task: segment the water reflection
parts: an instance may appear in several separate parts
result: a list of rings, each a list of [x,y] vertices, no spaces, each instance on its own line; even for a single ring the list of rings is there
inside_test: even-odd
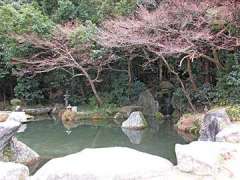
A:
[[[141,151],[160,156],[168,159],[174,162],[176,161],[174,149],[176,143],[182,144],[186,143],[184,139],[178,135],[171,124],[167,122],[162,124],[156,121],[152,121],[151,127],[141,131],[136,131],[107,126],[91,126],[84,124],[81,122],[74,123],[68,122],[55,121],[45,121],[29,123],[26,131],[17,135],[18,139],[22,141],[40,154],[43,159],[50,159],[78,152],[86,148],[111,147],[129,147]],[[72,131],[69,135],[65,131]]]
[[[191,142],[195,140],[197,140],[197,136],[195,136],[192,134],[184,132],[185,131],[176,130],[177,133],[187,142]]]
[[[145,130],[135,130],[123,128],[121,128],[123,133],[126,135],[127,135],[127,136],[132,144],[140,144],[142,140],[144,133],[145,132],[147,131]]]

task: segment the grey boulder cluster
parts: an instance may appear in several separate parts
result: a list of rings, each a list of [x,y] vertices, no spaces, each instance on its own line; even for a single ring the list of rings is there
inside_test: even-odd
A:
[[[28,168],[23,165],[20,165],[23,164],[28,165],[30,165],[35,163],[40,159],[39,155],[26,145],[23,143],[17,140],[15,136],[17,132],[18,132],[22,125],[21,122],[25,120],[26,118],[23,113],[19,113],[13,112],[15,113],[10,114],[7,120],[3,122],[0,123],[0,176],[0,180],[5,180],[26,179],[27,176],[28,178],[29,172]],[[20,163],[22,164],[17,164],[15,163]]]

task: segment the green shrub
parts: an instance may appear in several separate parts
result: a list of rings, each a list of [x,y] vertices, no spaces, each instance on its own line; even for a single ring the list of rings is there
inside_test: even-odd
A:
[[[194,121],[193,126],[189,129],[189,133],[193,134],[194,135],[199,135],[199,134],[201,127],[200,123],[199,122],[201,121]]]
[[[22,105],[22,101],[20,99],[14,98],[16,99],[12,99],[10,102],[11,105],[14,106],[18,106]]]
[[[156,112],[155,115],[156,120],[162,121],[164,117],[164,115],[162,113],[158,112]]]
[[[59,0],[58,3],[58,8],[55,13],[53,17],[56,22],[62,22],[67,21],[71,19],[75,19],[76,17],[76,10],[77,10],[75,6],[71,1],[67,0]]]
[[[14,90],[15,92],[15,96],[20,99],[24,100],[27,104],[38,104],[42,102],[43,102],[44,98],[42,90],[39,83],[40,82],[35,79],[25,78],[20,78],[17,80],[17,84]]]
[[[240,121],[240,105],[231,105],[233,106],[228,106],[226,109],[227,112],[229,116],[232,121]]]
[[[144,83],[143,83],[139,81],[135,81],[133,82],[131,87],[131,91],[129,93],[128,82],[128,75],[126,74],[120,73],[122,74],[113,74],[109,77],[110,79],[105,81],[111,82],[103,89],[101,94],[104,99],[105,102],[109,104],[114,103],[112,104],[122,105],[126,105],[134,103],[138,98],[140,93],[144,90],[145,87]]]
[[[219,102],[220,105],[229,104],[240,104],[240,65],[233,65],[230,71],[224,72],[219,73],[217,87],[216,85],[217,93],[216,95],[217,97],[216,101]]]

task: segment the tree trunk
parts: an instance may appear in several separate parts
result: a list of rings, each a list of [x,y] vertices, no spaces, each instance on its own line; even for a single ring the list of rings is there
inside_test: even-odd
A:
[[[128,60],[128,95],[130,98],[132,86],[132,69],[131,71],[132,67],[132,60]]]
[[[192,86],[193,90],[196,91],[197,90],[197,86],[193,78],[192,70],[191,65],[191,60],[188,60],[187,68],[188,70],[189,76]]]
[[[205,73],[204,76],[204,84],[209,84],[210,83],[209,80],[210,80],[209,75],[209,62],[207,61],[205,61],[203,65],[203,72]]]
[[[220,63],[218,53],[216,49],[212,49],[213,56],[214,60],[216,63],[218,69],[224,68],[222,67],[224,66]]]
[[[98,106],[100,106],[104,103],[103,102],[99,95],[98,94],[98,93],[95,86],[94,82],[91,78],[87,71],[80,65],[78,65],[78,67],[82,72],[87,79],[90,84],[92,90],[96,98]]]
[[[161,60],[157,62],[159,62],[159,81],[160,83],[163,79],[163,72],[162,61]]]

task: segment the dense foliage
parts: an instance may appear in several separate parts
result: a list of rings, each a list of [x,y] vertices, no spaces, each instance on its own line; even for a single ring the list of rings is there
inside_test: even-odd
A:
[[[203,0],[201,5],[191,0],[186,4],[181,0],[176,1],[170,0],[163,1],[131,0],[80,0],[0,0],[0,101],[8,101],[13,98],[19,98],[28,104],[51,103],[63,103],[63,95],[67,92],[71,95],[69,100],[71,104],[77,105],[82,104],[96,104],[96,95],[101,97],[104,103],[118,105],[134,104],[142,91],[149,87],[156,95],[162,80],[169,81],[174,85],[172,103],[179,112],[189,111],[189,99],[185,99],[188,94],[194,106],[201,107],[208,106],[234,104],[240,104],[240,51],[237,42],[239,35],[239,3],[233,11],[231,4],[226,4],[219,0],[219,2]],[[219,16],[219,11],[223,12]],[[72,57],[75,61],[71,62]],[[186,78],[183,74],[187,74]]]

